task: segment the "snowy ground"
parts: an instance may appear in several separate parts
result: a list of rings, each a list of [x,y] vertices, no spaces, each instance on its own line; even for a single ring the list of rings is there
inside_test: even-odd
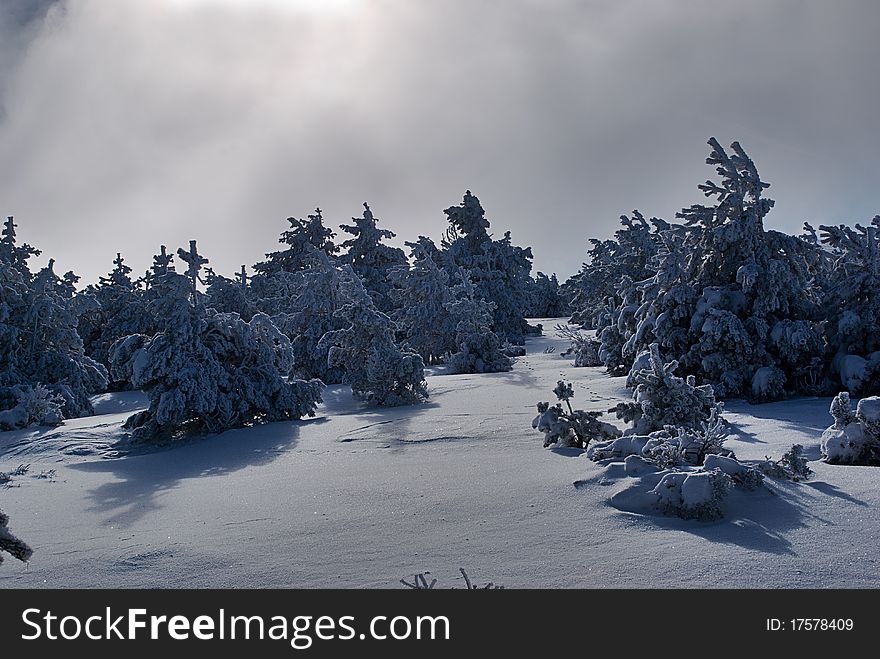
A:
[[[548,336],[532,339],[511,373],[487,375],[429,375],[431,401],[418,407],[372,410],[357,405],[345,387],[329,387],[317,419],[280,423],[195,439],[169,449],[118,456],[111,445],[123,435],[119,424],[144,401],[138,392],[99,397],[98,416],[70,421],[60,428],[0,433],[0,472],[28,463],[29,471],[0,490],[0,507],[10,515],[10,528],[36,550],[29,566],[8,559],[0,568],[1,587],[399,587],[398,579],[428,569],[442,586],[461,586],[457,568],[463,565],[474,580],[499,582],[509,587],[878,587],[880,469],[810,463],[816,474],[807,484],[770,483],[774,492],[736,493],[729,498],[724,521],[705,523],[623,512],[614,506],[626,498],[627,480],[612,480],[579,452],[543,450],[540,434],[530,428],[537,400],[552,400],[551,388],[560,377],[575,382],[577,408],[606,409],[628,395],[621,378],[610,378],[599,368],[575,368],[559,354],[568,344],[553,333],[554,320],[543,320]],[[821,430],[830,424],[829,399],[803,399],[754,407],[736,400],[726,406],[735,431],[727,445],[743,460],[778,457],[793,443],[803,443],[811,459],[818,459]]]

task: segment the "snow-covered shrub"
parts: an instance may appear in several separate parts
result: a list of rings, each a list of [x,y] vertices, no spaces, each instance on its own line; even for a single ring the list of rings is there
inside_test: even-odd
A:
[[[15,385],[11,387],[0,387],[0,430],[5,431],[24,428],[33,424],[44,426],[56,426],[61,424],[63,420],[63,400],[60,395],[53,393],[41,385],[31,386]]]
[[[683,378],[673,375],[679,364],[675,361],[664,364],[657,344],[651,344],[649,355],[649,367],[634,372],[630,375],[635,388],[632,401],[618,404],[613,410],[619,418],[632,425],[627,433],[642,435],[664,429],[668,426],[697,430],[714,418],[720,423],[721,403],[716,402],[712,385],[696,386],[694,376]]]
[[[599,356],[600,343],[580,332],[566,325],[557,325],[556,329],[559,334],[570,341],[570,348],[561,354],[565,357],[573,356],[574,360],[572,364],[576,367],[588,367],[601,366],[603,363]]]
[[[125,423],[135,440],[175,438],[189,432],[205,430],[215,432],[256,422],[295,419],[314,414],[323,386],[319,380],[306,381],[286,378],[293,366],[293,352],[288,338],[263,314],[255,314],[249,323],[234,314],[222,314],[206,307],[193,289],[192,278],[169,272],[159,277],[155,285],[158,294],[152,305],[157,318],[163,319],[164,328],[153,336],[133,335],[119,340],[111,347],[110,358],[114,378],[127,380],[147,394],[150,404],[149,409],[132,416]]]
[[[459,283],[455,288],[455,299],[445,305],[455,323],[455,335],[456,351],[446,359],[452,373],[489,373],[510,371],[512,367],[512,360],[501,350],[501,340],[491,329],[493,304],[477,297],[475,288],[467,271],[458,271]]]
[[[3,552],[7,553],[18,560],[24,562],[28,561],[34,552],[26,543],[19,539],[10,532],[8,528],[9,517],[0,509],[0,563],[3,563]]]
[[[702,466],[709,455],[732,455],[722,447],[727,435],[726,425],[716,408],[709,419],[701,423],[698,428],[668,426],[662,430],[656,431],[646,435],[632,434],[629,429],[620,437],[613,440],[595,443],[588,449],[587,456],[593,461],[619,460],[631,455],[637,455],[662,469],[687,465]]]
[[[391,285],[389,273],[396,268],[407,266],[407,258],[401,249],[383,244],[385,239],[394,238],[396,234],[390,230],[378,228],[376,219],[366,201],[362,217],[352,218],[354,225],[340,225],[341,230],[355,237],[341,243],[341,247],[344,251],[340,259],[342,263],[349,264],[357,275],[363,280],[365,287],[378,310],[389,313],[395,305],[390,297]]]
[[[351,291],[351,300],[336,312],[335,316],[343,327],[326,333],[318,343],[317,350],[327,350],[328,364],[331,368],[339,368],[344,375],[344,381],[350,384],[354,395],[374,405],[391,406],[414,404],[422,402],[428,397],[427,386],[424,376],[424,362],[418,354],[400,350],[394,339],[394,327],[389,317],[376,309],[365,289],[358,283],[359,289]],[[352,283],[360,282],[358,277],[352,273]]]
[[[569,400],[575,396],[571,384],[559,380],[554,392],[560,402],[552,406],[547,402],[537,403],[538,414],[532,422],[532,427],[544,434],[544,448],[555,444],[564,448],[587,448],[592,440],[606,440],[620,437],[620,430],[614,426],[598,420],[604,413],[593,411],[573,410]],[[567,412],[562,406],[562,401],[567,406]]]
[[[803,453],[803,447],[799,444],[794,444],[782,457],[780,460],[774,460],[768,456],[765,460],[756,466],[763,474],[773,478],[796,481],[807,480],[812,473],[807,460]]]
[[[715,470],[719,470],[728,475],[732,480],[734,484],[738,485],[750,490],[756,489],[762,485],[764,473],[760,465],[758,468],[741,463],[733,457],[716,454],[706,455],[704,463],[704,468],[708,471]]]
[[[705,521],[713,521],[723,517],[721,504],[733,485],[732,478],[719,469],[692,471],[672,471],[664,474],[652,492],[657,498],[657,507],[666,514],[673,515],[686,519],[695,519]]]
[[[848,392],[841,392],[832,401],[830,412],[835,421],[833,425],[826,429],[822,434],[821,445],[823,460],[832,464],[852,464],[857,465],[880,464],[880,397],[875,396],[861,399],[854,413]]]
[[[782,397],[786,380],[785,373],[780,369],[774,366],[766,366],[758,369],[753,376],[751,384],[751,401],[758,402],[777,400]]]

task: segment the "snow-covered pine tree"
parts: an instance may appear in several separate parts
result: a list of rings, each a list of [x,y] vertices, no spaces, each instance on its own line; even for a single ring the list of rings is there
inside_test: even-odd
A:
[[[25,562],[29,560],[33,553],[32,549],[24,542],[11,533],[8,527],[9,517],[0,509],[0,565],[3,561],[3,553],[5,552],[20,561]]]
[[[448,354],[456,351],[456,322],[448,306],[455,298],[455,293],[449,285],[449,275],[435,261],[426,245],[419,243],[406,243],[412,250],[413,265],[409,267],[403,266],[391,271],[390,277],[394,287],[391,291],[395,309],[391,316],[403,336],[403,347],[419,354],[427,364],[435,364],[443,362]]]
[[[393,307],[393,302],[390,296],[389,274],[393,269],[407,265],[407,258],[401,249],[384,244],[384,240],[394,238],[396,234],[390,230],[378,228],[376,219],[366,201],[362,217],[352,217],[353,225],[340,225],[340,229],[354,237],[343,242],[340,246],[344,251],[340,259],[342,263],[350,265],[356,274],[360,276],[377,309],[387,314]]]
[[[322,251],[329,256],[335,256],[339,251],[339,247],[333,243],[333,238],[337,235],[329,228],[324,226],[321,208],[317,208],[314,213],[308,216],[306,220],[291,217],[286,220],[290,223],[290,228],[282,233],[278,242],[285,245],[285,249],[266,254],[266,260],[255,265],[254,269],[259,277],[271,276],[280,272],[298,272],[307,266],[310,250],[307,246]]]
[[[225,314],[206,308],[203,297],[193,289],[203,262],[193,257],[188,276],[170,272],[157,276],[153,286],[152,314],[163,321],[163,330],[152,336],[134,335],[118,340],[111,348],[110,357],[114,378],[127,380],[147,394],[150,404],[149,409],[131,416],[125,424],[135,440],[174,439],[188,433],[203,431],[216,432],[248,424],[313,416],[323,387],[319,380],[305,381],[286,377],[293,367],[293,352],[288,338],[264,314],[256,313],[248,323],[235,314]],[[191,244],[191,253],[196,255],[195,245]]]
[[[33,423],[53,425],[59,423],[61,417],[69,418],[93,413],[89,397],[107,387],[106,371],[101,365],[85,355],[82,342],[77,332],[79,315],[83,310],[82,300],[70,296],[71,276],[62,279],[54,274],[54,260],[33,276],[26,262],[37,251],[27,246],[19,248],[15,242],[14,225],[10,219],[6,225],[3,248],[0,252],[0,429],[24,427]]]
[[[559,283],[555,273],[548,276],[539,270],[532,284],[531,289],[529,305],[526,310],[527,316],[533,318],[555,318],[565,316],[568,312],[568,306],[562,296]]]
[[[329,346],[321,343],[322,337],[329,332],[344,328],[347,322],[336,314],[350,299],[351,291],[362,289],[362,284],[350,268],[342,268],[323,251],[308,246],[304,262],[304,269],[297,273],[284,275],[291,292],[288,300],[279,300],[275,308],[283,307],[284,311],[278,312],[271,316],[274,323],[290,338],[294,357],[293,375],[305,379],[318,378],[326,384],[337,384],[343,381],[343,370],[328,363]]]
[[[820,225],[822,240],[831,250],[827,294],[823,304],[823,310],[827,316],[827,340],[832,357],[831,370],[851,394],[860,395],[880,392],[880,338],[876,329],[880,321],[880,216],[875,216],[868,226],[857,224],[853,227]]]
[[[455,334],[456,350],[447,360],[452,373],[488,373],[509,371],[512,367],[512,360],[503,353],[500,339],[492,330],[492,318],[493,304],[478,297],[475,286],[466,270],[460,269],[457,274],[457,283],[454,289],[455,300],[445,304],[455,324]]]
[[[712,149],[706,163],[716,166],[721,185],[709,181],[697,187],[708,197],[716,197],[713,206],[693,205],[677,215],[696,231],[689,231],[683,245],[688,253],[689,282],[700,293],[691,322],[691,348],[681,361],[683,369],[713,384],[719,397],[742,395],[763,400],[779,398],[787,391],[803,391],[818,380],[822,354],[816,354],[821,341],[815,321],[817,295],[809,267],[816,248],[800,238],[764,228],[764,219],[775,203],[762,195],[769,185],[761,179],[753,162],[737,142],[732,143],[730,156],[713,137],[708,141]],[[780,386],[779,372],[785,376],[785,387]]]
[[[246,268],[243,264],[235,280],[214,273],[212,269],[206,269],[205,283],[207,300],[206,305],[222,313],[235,313],[248,323],[257,310],[254,304],[248,297],[247,278]]]
[[[100,277],[97,285],[88,287],[81,295],[82,301],[92,299],[97,303],[88,306],[88,310],[79,316],[78,331],[83,340],[85,350],[88,355],[109,369],[109,348],[119,338],[133,334],[147,334],[156,329],[155,321],[148,312],[143,290],[130,278],[131,268],[126,265],[121,254],[117,253],[113,270],[106,276]],[[128,385],[122,382],[110,382],[110,389],[122,389]]]
[[[8,216],[0,233],[0,261],[10,264],[20,271],[29,273],[28,264],[28,260],[32,257],[39,256],[41,251],[26,243],[19,245],[17,243],[17,234],[16,229],[18,225],[14,223],[14,216]]]
[[[335,317],[344,327],[326,333],[319,342],[318,350],[327,350],[329,367],[343,370],[345,382],[349,383],[355,396],[373,405],[384,406],[394,406],[420,403],[428,397],[427,386],[424,377],[424,362],[418,354],[401,350],[395,342],[393,324],[389,317],[376,309],[361,281],[349,266],[343,266],[348,272],[347,303],[336,311]]]
[[[589,261],[584,263],[579,273],[565,283],[568,290],[574,291],[570,305],[574,312],[570,322],[592,329],[600,330],[605,327],[608,319],[606,308],[610,305],[616,307],[621,302],[620,287],[624,277],[633,282],[639,282],[651,276],[650,263],[662,246],[662,232],[669,228],[669,224],[658,218],[646,219],[638,210],[634,210],[631,217],[624,215],[620,217],[622,228],[616,231],[612,240],[603,241],[590,239],[592,246],[588,253]]]
[[[512,244],[510,233],[506,232],[501,240],[493,240],[487,231],[489,224],[478,198],[467,190],[461,204],[445,209],[450,225],[443,243],[445,250],[444,265],[451,277],[455,277],[458,269],[463,268],[469,272],[479,298],[493,304],[493,330],[504,340],[517,344],[523,344],[525,335],[536,333],[536,329],[529,326],[525,320],[525,313],[529,302],[531,261],[533,257],[530,248],[522,248]]]

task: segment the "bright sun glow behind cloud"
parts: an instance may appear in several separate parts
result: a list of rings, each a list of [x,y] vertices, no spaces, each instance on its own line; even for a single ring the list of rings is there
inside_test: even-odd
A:
[[[185,8],[221,7],[240,10],[257,9],[266,9],[281,10],[314,14],[336,14],[345,13],[356,9],[363,4],[363,0],[165,0],[169,5]]]

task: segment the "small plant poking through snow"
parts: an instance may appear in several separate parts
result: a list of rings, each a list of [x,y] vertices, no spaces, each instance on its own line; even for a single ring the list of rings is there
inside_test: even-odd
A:
[[[3,563],[3,552],[9,553],[12,557],[24,562],[28,561],[33,553],[32,549],[25,543],[12,534],[8,529],[8,516],[0,509],[0,563]]]
[[[598,420],[603,413],[596,411],[573,410],[570,401],[574,396],[572,385],[559,380],[553,392],[561,402],[552,406],[547,402],[537,403],[538,414],[532,422],[532,427],[544,433],[544,448],[556,444],[562,448],[586,448],[592,439],[603,440],[612,439],[620,436],[620,432],[615,426]],[[567,411],[562,405],[564,401]]]
[[[698,430],[713,418],[720,418],[722,403],[716,402],[713,387],[709,385],[697,386],[693,375],[683,379],[672,374],[678,367],[678,361],[663,363],[658,346],[655,342],[650,347],[645,367],[638,369],[634,366],[630,378],[634,388],[633,401],[619,404],[613,409],[618,417],[633,425],[631,432],[638,434],[645,434],[672,426]]]
[[[861,399],[854,412],[848,392],[841,392],[832,401],[830,412],[835,421],[833,425],[826,429],[822,434],[821,447],[823,459],[830,464],[880,465],[880,397],[874,396]]]
[[[429,583],[428,578],[429,572],[422,572],[414,575],[412,582],[409,582],[404,579],[400,579],[400,583],[408,588],[416,590],[426,590],[435,589],[438,580],[434,577]],[[470,590],[504,589],[504,586],[494,584],[493,582],[489,582],[482,586],[478,586],[471,581],[464,568],[458,568],[465,581],[465,589]]]
[[[808,466],[808,462],[803,453],[803,446],[799,444],[794,444],[778,461],[771,459],[768,455],[763,463],[759,463],[758,468],[766,475],[772,478],[790,480],[797,482],[803,480],[807,480],[813,474],[812,469]]]

